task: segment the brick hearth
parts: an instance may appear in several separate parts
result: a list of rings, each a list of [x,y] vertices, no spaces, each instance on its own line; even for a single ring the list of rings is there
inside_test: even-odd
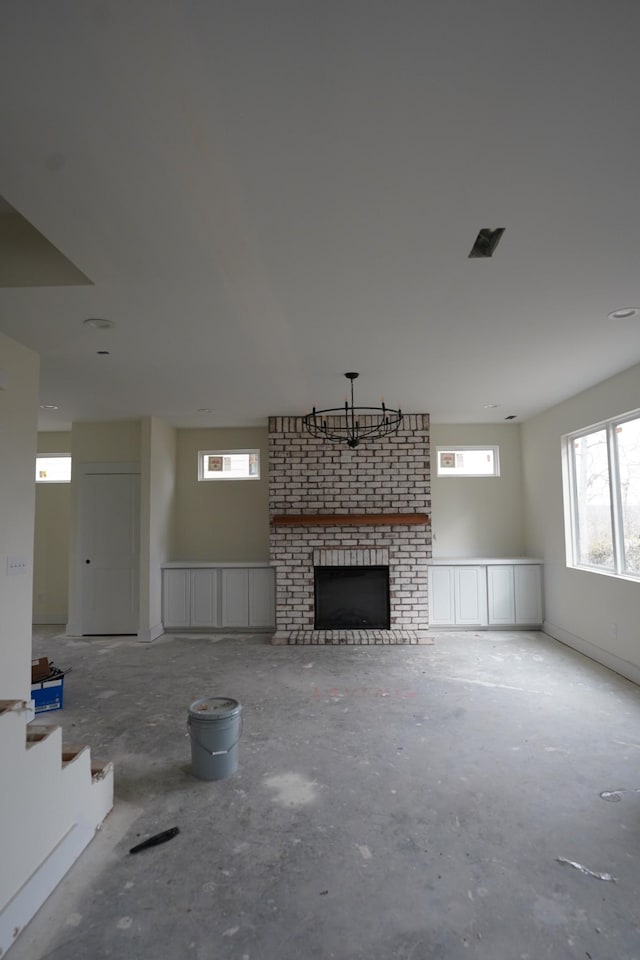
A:
[[[272,565],[276,567],[276,630],[273,643],[298,644],[429,643],[428,629],[427,560],[431,557],[429,416],[425,414],[406,415],[399,434],[352,449],[314,439],[303,430],[302,418],[270,417],[269,422],[270,553]],[[379,565],[389,565],[390,630],[314,630],[314,566]]]

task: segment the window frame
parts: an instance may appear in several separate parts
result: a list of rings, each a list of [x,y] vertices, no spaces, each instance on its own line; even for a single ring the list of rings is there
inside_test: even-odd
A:
[[[562,436],[563,495],[565,528],[565,563],[568,568],[585,571],[636,582],[640,580],[640,573],[635,573],[626,569],[622,497],[617,428],[627,422],[640,419],[640,409],[587,426]],[[613,561],[613,569],[596,564],[580,561],[580,544],[579,505],[575,451],[575,441],[599,432],[605,432],[607,447],[607,476],[609,488],[609,510],[611,529]]]
[[[500,469],[500,463],[499,444],[478,444],[466,445],[454,444],[448,445],[440,444],[436,446],[436,478],[441,479],[490,479],[499,478],[501,474]],[[466,451],[474,451],[478,452],[491,451],[493,454],[493,473],[467,473],[461,474],[441,472],[440,467],[440,453],[455,452],[463,452]]]
[[[261,452],[259,448],[233,448],[235,449],[215,450],[199,450],[197,459],[198,469],[197,482],[215,482],[226,481],[224,482],[236,481],[240,482],[260,480],[261,472]],[[258,472],[254,475],[238,476],[227,476],[221,471],[219,476],[204,476],[204,458],[210,456],[223,456],[240,455],[256,455]]]
[[[35,460],[35,483],[41,485],[64,484],[70,484],[72,479],[73,464],[71,453],[67,452],[57,453],[49,453],[37,452]],[[58,479],[54,480],[43,479],[38,477],[38,461],[45,459],[49,460],[54,459],[61,459],[63,458],[69,460],[69,479],[61,480]]]

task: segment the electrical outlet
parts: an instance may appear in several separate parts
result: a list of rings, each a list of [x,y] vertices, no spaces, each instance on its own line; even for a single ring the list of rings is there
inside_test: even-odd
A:
[[[610,638],[615,641],[617,638],[617,623],[611,623],[610,628]]]
[[[14,556],[12,557],[7,557],[6,572],[8,576],[19,575],[23,575],[27,573],[29,564],[27,558]]]

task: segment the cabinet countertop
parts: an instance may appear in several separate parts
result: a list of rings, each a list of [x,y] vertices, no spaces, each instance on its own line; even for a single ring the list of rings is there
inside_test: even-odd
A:
[[[228,562],[206,561],[186,561],[172,561],[161,564],[161,569],[187,569],[210,568],[270,568],[271,564],[267,561],[255,562]]]
[[[469,558],[465,557],[459,558],[441,557],[435,557],[426,562],[432,566],[447,566],[452,565],[457,566],[470,565],[483,566],[504,564],[505,565],[532,564],[537,565],[544,563],[541,559],[525,557],[491,557]]]

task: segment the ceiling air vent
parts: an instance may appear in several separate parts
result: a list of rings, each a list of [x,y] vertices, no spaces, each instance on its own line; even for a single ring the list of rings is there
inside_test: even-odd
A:
[[[491,258],[506,228],[500,228],[482,228],[479,232],[468,256],[470,258]]]

